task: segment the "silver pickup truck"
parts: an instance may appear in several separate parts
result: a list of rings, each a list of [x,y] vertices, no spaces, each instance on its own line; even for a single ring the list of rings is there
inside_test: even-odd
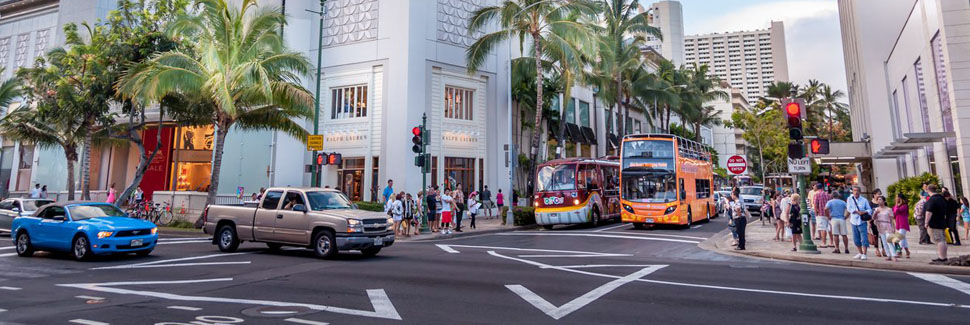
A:
[[[214,235],[213,242],[222,252],[234,252],[243,241],[264,242],[272,249],[278,249],[283,246],[302,246],[313,250],[318,258],[332,258],[338,251],[357,250],[368,256],[376,255],[382,248],[394,244],[393,220],[383,213],[360,210],[342,193],[333,189],[311,188],[271,188],[266,190],[257,207],[213,205],[206,208],[204,215],[204,233]]]

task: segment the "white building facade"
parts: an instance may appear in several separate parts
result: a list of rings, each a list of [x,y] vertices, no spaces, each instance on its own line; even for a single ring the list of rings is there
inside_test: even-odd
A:
[[[648,11],[649,25],[662,31],[662,38],[658,38],[653,36],[647,36],[647,47],[651,48],[662,54],[663,57],[671,61],[676,65],[680,65],[685,63],[684,59],[685,55],[685,41],[682,4],[678,1],[671,1],[667,0],[654,3],[645,8],[641,6],[641,12]]]
[[[758,30],[686,36],[684,48],[686,65],[694,67],[708,64],[711,74],[730,83],[731,87],[743,89],[746,98],[757,98],[767,96],[767,89],[773,82],[789,82],[787,55],[783,22],[773,21],[768,29]]]

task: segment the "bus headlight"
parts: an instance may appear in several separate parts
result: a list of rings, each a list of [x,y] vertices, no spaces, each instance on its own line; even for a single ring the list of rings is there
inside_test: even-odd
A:
[[[573,205],[579,205],[580,201],[578,199],[574,199],[573,201]]]
[[[671,206],[667,208],[664,213],[666,216],[666,214],[670,214],[677,210],[677,206]]]
[[[624,204],[623,205],[624,210],[625,210],[630,213],[635,213],[633,209],[630,205]]]

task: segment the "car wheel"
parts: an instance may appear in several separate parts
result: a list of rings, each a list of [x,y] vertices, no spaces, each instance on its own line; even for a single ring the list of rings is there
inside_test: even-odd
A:
[[[370,247],[365,249],[361,250],[361,252],[364,256],[371,257],[375,256],[376,255],[381,251],[382,247]]]
[[[81,261],[88,259],[92,254],[90,250],[90,244],[88,238],[84,235],[79,235],[74,238],[72,245],[72,255],[76,260]]]
[[[278,251],[281,249],[283,245],[282,244],[274,243],[266,243],[266,244],[270,250],[274,251]]]
[[[138,256],[144,257],[149,255],[152,253],[153,249],[149,249],[145,250],[137,251],[136,254]]]
[[[21,231],[17,236],[16,249],[18,255],[22,257],[31,257],[34,251],[31,243],[29,234],[25,231]]]
[[[645,228],[645,225],[641,223],[633,223],[634,229],[641,230]]]
[[[547,230],[552,230],[554,227],[554,225],[543,225],[542,227]]]
[[[318,258],[330,259],[337,255],[337,249],[334,234],[329,230],[321,230],[314,235],[313,244],[313,251]]]
[[[225,252],[235,252],[240,244],[235,230],[233,226],[229,225],[223,225],[217,233],[218,238],[217,243],[220,251]]]

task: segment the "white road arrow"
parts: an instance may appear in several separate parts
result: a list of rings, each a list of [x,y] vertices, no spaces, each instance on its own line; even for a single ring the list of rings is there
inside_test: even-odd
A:
[[[144,296],[170,300],[204,302],[226,303],[252,305],[275,306],[279,307],[283,306],[304,307],[309,309],[351,315],[388,319],[401,320],[400,316],[383,289],[372,289],[366,290],[374,309],[373,311],[360,310],[314,304],[287,302],[263,300],[181,295],[163,292],[135,290],[116,288],[120,286],[127,286],[146,285],[150,286],[170,284],[182,284],[227,281],[232,281],[232,278],[216,278],[216,279],[160,281],[118,282],[69,284],[57,284],[63,287],[71,287],[95,291],[122,294]]]
[[[654,265],[642,269],[626,276],[613,280],[574,299],[561,306],[557,307],[532,291],[521,285],[506,285],[506,287],[518,295],[538,309],[554,319],[558,320],[600,298],[612,291],[625,284],[639,279],[666,266],[664,265]]]

